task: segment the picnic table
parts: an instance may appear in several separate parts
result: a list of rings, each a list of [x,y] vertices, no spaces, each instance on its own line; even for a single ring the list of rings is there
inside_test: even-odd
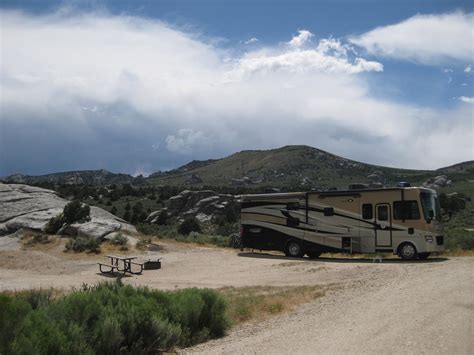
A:
[[[145,264],[132,261],[138,257],[132,256],[128,256],[106,255],[110,262],[106,263],[98,263],[100,272],[103,273],[114,273],[115,271],[122,272],[126,274],[127,272],[133,274],[141,274]],[[139,271],[132,271],[132,265],[139,267]]]

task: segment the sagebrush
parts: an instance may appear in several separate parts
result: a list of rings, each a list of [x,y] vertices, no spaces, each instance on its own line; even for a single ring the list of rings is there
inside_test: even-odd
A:
[[[226,316],[226,304],[223,298],[215,291],[207,289],[190,289],[168,292],[153,290],[144,287],[136,288],[115,282],[85,288],[55,299],[46,291],[40,292],[32,291],[33,298],[24,292],[20,295],[0,295],[0,354],[77,354],[156,353],[168,350],[175,346],[187,346],[223,335],[230,324]]]

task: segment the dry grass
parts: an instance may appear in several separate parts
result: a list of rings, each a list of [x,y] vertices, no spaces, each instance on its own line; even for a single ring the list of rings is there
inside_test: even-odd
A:
[[[465,257],[474,256],[474,250],[470,250],[456,249],[457,250],[448,251],[442,252],[444,253],[439,254],[439,256],[444,256],[461,257]]]
[[[21,238],[22,246],[24,250],[29,249],[46,252],[56,248],[61,242],[59,237],[53,235],[49,235],[38,233],[30,232],[26,232]]]
[[[318,298],[324,296],[328,287],[313,286],[279,287],[267,286],[257,286],[253,287],[245,287],[241,288],[227,287],[219,290],[228,301],[228,316],[234,325],[251,320],[259,320],[264,319],[276,314],[290,311],[299,305],[313,301]]]
[[[110,241],[106,240],[100,244],[99,250],[99,254],[129,254],[135,250],[135,247],[130,245],[118,245]]]

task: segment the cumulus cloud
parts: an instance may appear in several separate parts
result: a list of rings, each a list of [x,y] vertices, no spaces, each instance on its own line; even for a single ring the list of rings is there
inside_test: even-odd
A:
[[[310,71],[322,73],[338,73],[355,74],[373,71],[378,72],[383,71],[383,66],[381,63],[370,61],[357,57],[351,59],[348,53],[353,51],[350,46],[334,39],[322,39],[316,47],[312,48],[300,49],[300,46],[294,46],[290,49],[272,48],[248,53],[238,60],[236,65],[233,71],[229,72],[230,77],[237,75],[255,74],[257,72],[269,72],[284,71],[292,73],[302,73]]]
[[[474,13],[455,12],[446,14],[432,15],[417,15],[396,24],[380,27],[358,36],[351,37],[350,41],[355,44],[366,49],[371,54],[399,59],[411,60],[426,64],[438,64],[450,60],[465,61],[471,61],[474,55]]]
[[[471,65],[469,65],[465,67],[464,72],[467,73],[471,73],[472,69]]]
[[[465,103],[472,104],[474,104],[474,97],[470,97],[463,96],[459,97],[459,100]]]
[[[2,11],[2,60],[0,70],[1,109],[0,122],[0,175],[16,172],[39,173],[61,170],[103,168],[133,173],[145,172],[177,166],[190,160],[221,157],[242,149],[264,149],[290,144],[309,144],[353,159],[393,166],[434,168],[472,158],[472,128],[470,107],[461,103],[451,110],[438,110],[399,103],[373,96],[374,89],[362,72],[381,76],[382,64],[361,58],[347,43],[329,37],[311,45],[308,34],[300,34],[291,40],[294,44],[267,46],[238,55],[219,47],[215,43],[160,22],[133,17],[98,14],[34,16],[12,11]]]
[[[244,42],[244,43],[248,45],[249,44],[253,44],[258,42],[259,41],[258,38],[254,37],[251,38]]]
[[[305,30],[300,30],[299,32],[298,30],[298,35],[293,37],[288,43],[291,47],[298,48],[302,47],[305,43],[309,41],[314,35],[309,31]]]
[[[201,149],[209,144],[209,140],[202,131],[195,131],[192,129],[181,129],[174,135],[168,135],[165,140],[166,142],[166,148],[171,152],[185,154],[189,154],[197,149]]]

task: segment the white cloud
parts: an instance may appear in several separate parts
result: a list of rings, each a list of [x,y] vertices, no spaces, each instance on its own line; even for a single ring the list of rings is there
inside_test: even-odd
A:
[[[438,110],[393,102],[387,99],[375,98],[371,93],[376,90],[361,73],[382,71],[382,64],[361,58],[349,45],[335,39],[322,39],[312,47],[300,32],[300,45],[279,45],[248,51],[239,57],[196,36],[159,22],[130,17],[89,14],[74,16],[35,16],[2,10],[2,60],[0,68],[1,111],[0,122],[0,172],[71,169],[114,166],[115,171],[148,172],[182,163],[189,159],[220,157],[239,150],[269,148],[289,144],[307,144],[358,160],[405,167],[434,168],[472,158],[472,127],[470,106],[461,104],[451,110]]]
[[[298,48],[302,47],[305,43],[309,41],[314,35],[309,31],[305,30],[298,30],[298,35],[293,37],[288,43],[291,47]]]
[[[297,47],[290,49],[272,49],[263,49],[259,51],[249,52],[240,59],[234,70],[229,73],[229,78],[233,78],[248,74],[254,74],[258,72],[271,72],[282,71],[294,73],[314,72],[331,73],[335,74],[340,73],[355,74],[373,71],[378,72],[383,71],[383,66],[381,63],[370,61],[357,57],[351,59],[348,54],[352,49],[349,45],[342,45],[340,41],[333,39],[322,39],[315,48],[301,49]]]
[[[469,65],[465,67],[464,71],[465,73],[469,73],[473,70],[472,69],[471,65]]]
[[[174,135],[168,135],[165,140],[167,150],[174,153],[189,154],[198,149],[205,147],[209,144],[209,140],[202,131],[195,131],[192,129],[181,129]]]
[[[472,104],[474,104],[474,97],[470,97],[463,96],[459,97],[459,100],[465,103]]]
[[[474,13],[453,12],[455,13],[435,15],[417,15],[396,24],[377,28],[361,35],[350,38],[351,42],[366,49],[371,54],[400,59],[412,60],[426,64],[438,64],[449,60],[470,61],[474,55],[474,26]]]
[[[258,38],[254,37],[253,37],[248,40],[244,42],[244,43],[248,45],[249,44],[253,44],[258,42],[259,41]]]

